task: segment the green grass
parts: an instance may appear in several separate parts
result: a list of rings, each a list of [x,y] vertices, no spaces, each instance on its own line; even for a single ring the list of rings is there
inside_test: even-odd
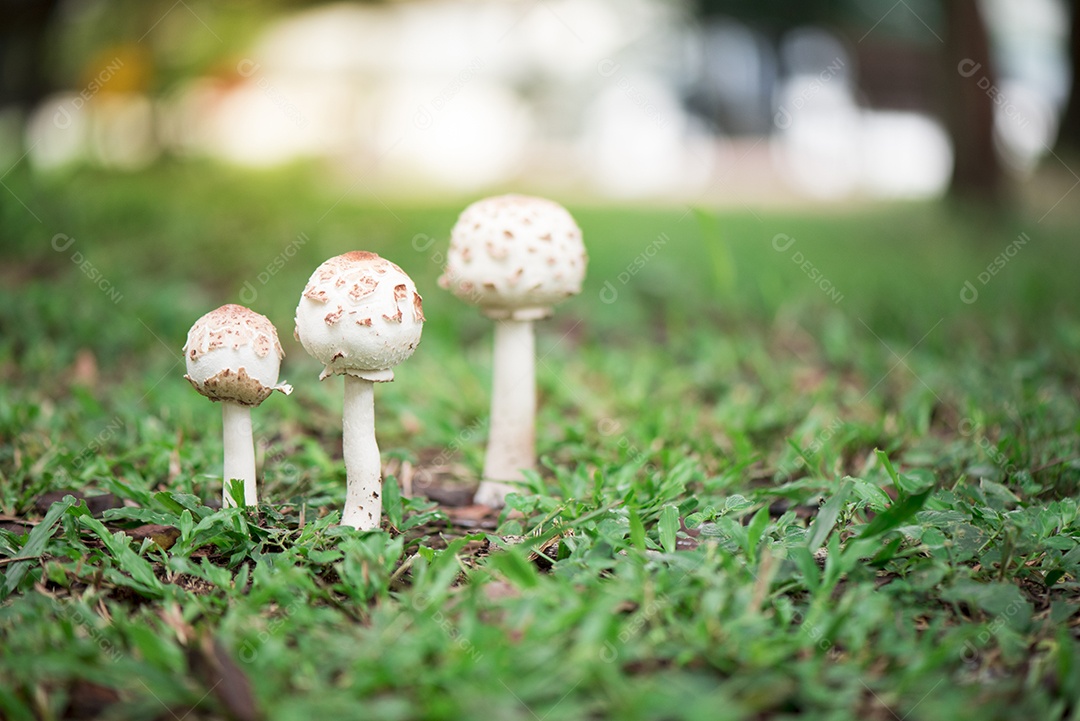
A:
[[[592,260],[585,290],[538,327],[541,470],[494,530],[468,532],[425,498],[392,500],[398,479],[388,475],[385,531],[364,534],[335,526],[345,490],[340,447],[341,382],[318,382],[318,367],[291,337],[292,313],[306,278],[321,260],[349,249],[373,249],[400,264],[418,282],[428,318],[421,348],[375,396],[383,462],[453,460],[474,477],[481,467],[490,378],[490,322],[435,286],[448,231],[465,200],[436,204],[342,197],[301,168],[261,177],[195,164],[176,164],[128,177],[82,172],[47,179],[11,172],[0,205],[0,506],[5,518],[37,524],[27,534],[0,530],[0,717],[57,718],[99,710],[106,718],[266,718],[751,719],[1080,718],[1080,505],[1080,340],[1077,217],[1064,203],[1051,213],[973,218],[938,205],[891,206],[838,213],[569,205],[583,229]],[[264,504],[257,513],[207,507],[220,496],[220,411],[183,382],[179,349],[194,319],[224,302],[244,302],[276,322],[286,351],[282,375],[297,388],[292,397],[273,397],[254,412]],[[74,489],[115,494],[127,503],[95,519],[81,502],[39,503],[44,493]],[[177,528],[170,549],[128,536],[144,523]],[[985,284],[977,278],[1023,232],[1029,238]],[[531,561],[528,545],[557,538],[555,563]],[[805,261],[835,289],[830,297],[799,265]],[[960,299],[966,280],[980,292],[973,304]],[[537,533],[523,548],[503,539]]]

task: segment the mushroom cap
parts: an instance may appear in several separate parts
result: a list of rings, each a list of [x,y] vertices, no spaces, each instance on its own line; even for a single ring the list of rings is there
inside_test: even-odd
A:
[[[280,361],[284,354],[275,328],[268,318],[241,305],[227,304],[204,315],[190,328],[183,351],[187,370],[185,377],[199,393],[215,401],[229,401],[248,406],[257,406],[275,390],[288,394],[293,390],[287,383],[278,384]]]
[[[394,380],[392,368],[412,355],[420,340],[424,318],[421,298],[409,276],[395,264],[371,252],[353,251],[327,260],[316,269],[304,290],[296,311],[296,337],[308,353],[326,366],[319,379],[336,374],[349,374],[371,381],[382,382]]]
[[[438,284],[467,302],[480,306],[487,316],[498,318],[532,319],[548,316],[553,305],[580,292],[588,261],[580,229],[566,209],[551,200],[521,195],[502,195],[477,201],[464,210],[452,230],[445,271]]]

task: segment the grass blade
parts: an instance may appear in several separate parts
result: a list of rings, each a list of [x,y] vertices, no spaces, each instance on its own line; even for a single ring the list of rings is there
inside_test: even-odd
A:
[[[853,483],[849,480],[842,485],[838,492],[831,497],[820,510],[809,529],[807,535],[807,546],[811,552],[816,551],[824,544],[829,534],[834,527],[845,504],[853,489]]]
[[[14,558],[23,558],[27,560],[14,563],[7,571],[4,588],[4,597],[8,596],[14,591],[30,569],[34,560],[43,553],[49,540],[55,532],[61,517],[68,509],[79,502],[72,496],[65,496],[62,500],[52,504],[43,520],[31,530],[26,543]]]
[[[677,532],[679,527],[678,510],[674,505],[668,505],[663,508],[659,521],[659,533],[661,545],[666,553],[674,553],[677,546]]]
[[[900,526],[922,508],[932,492],[932,488],[921,493],[904,498],[893,504],[890,508],[878,515],[869,523],[865,527],[859,537],[860,539],[871,538],[883,534]]]
[[[630,531],[630,540],[632,545],[640,551],[646,550],[645,532],[643,524],[637,513],[632,508],[628,510],[628,515]]]

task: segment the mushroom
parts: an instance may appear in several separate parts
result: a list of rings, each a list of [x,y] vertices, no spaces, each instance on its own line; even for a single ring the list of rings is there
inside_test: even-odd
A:
[[[481,200],[464,209],[452,231],[445,271],[438,284],[469,303],[479,306],[484,314],[495,320],[493,385],[489,436],[482,479],[474,500],[478,504],[503,507],[507,493],[517,490],[507,482],[524,481],[523,470],[535,468],[535,358],[533,321],[550,316],[553,305],[580,292],[588,261],[579,227],[565,208],[550,200],[518,195],[505,195]]]
[[[288,394],[293,390],[287,383],[278,383],[280,361],[284,354],[275,328],[268,318],[241,305],[227,304],[202,316],[190,329],[183,349],[187,372],[185,377],[199,393],[215,401],[222,401],[224,454],[223,475],[223,507],[238,505],[230,493],[229,482],[234,479],[244,480],[244,505],[255,505],[257,501],[255,459],[250,409],[260,404],[276,390]]]
[[[344,375],[343,450],[347,479],[346,501],[341,524],[364,530],[378,528],[381,517],[381,467],[374,427],[373,383],[393,381],[393,367],[411,356],[419,343],[424,319],[421,299],[412,280],[395,264],[371,252],[353,251],[327,260],[315,270],[304,290],[296,311],[296,337],[308,353],[325,365],[320,381],[332,375]]]

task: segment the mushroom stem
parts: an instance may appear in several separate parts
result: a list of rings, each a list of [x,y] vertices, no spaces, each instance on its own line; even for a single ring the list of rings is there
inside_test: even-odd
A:
[[[375,435],[374,416],[374,382],[347,374],[344,378],[343,450],[347,479],[346,499],[341,524],[362,530],[371,530],[379,527],[381,516],[381,468],[380,457]]]
[[[521,489],[505,481],[524,481],[522,470],[535,468],[535,420],[536,402],[535,379],[535,344],[532,320],[516,320],[511,318],[496,320],[494,340],[493,383],[489,435],[482,480],[474,500],[478,504],[499,507],[504,505],[506,494]]]
[[[230,401],[223,401],[223,434],[224,456],[223,479],[223,507],[235,507],[237,504],[229,492],[230,480],[235,479],[244,480],[244,505],[257,505],[255,458],[251,417],[251,407]]]

